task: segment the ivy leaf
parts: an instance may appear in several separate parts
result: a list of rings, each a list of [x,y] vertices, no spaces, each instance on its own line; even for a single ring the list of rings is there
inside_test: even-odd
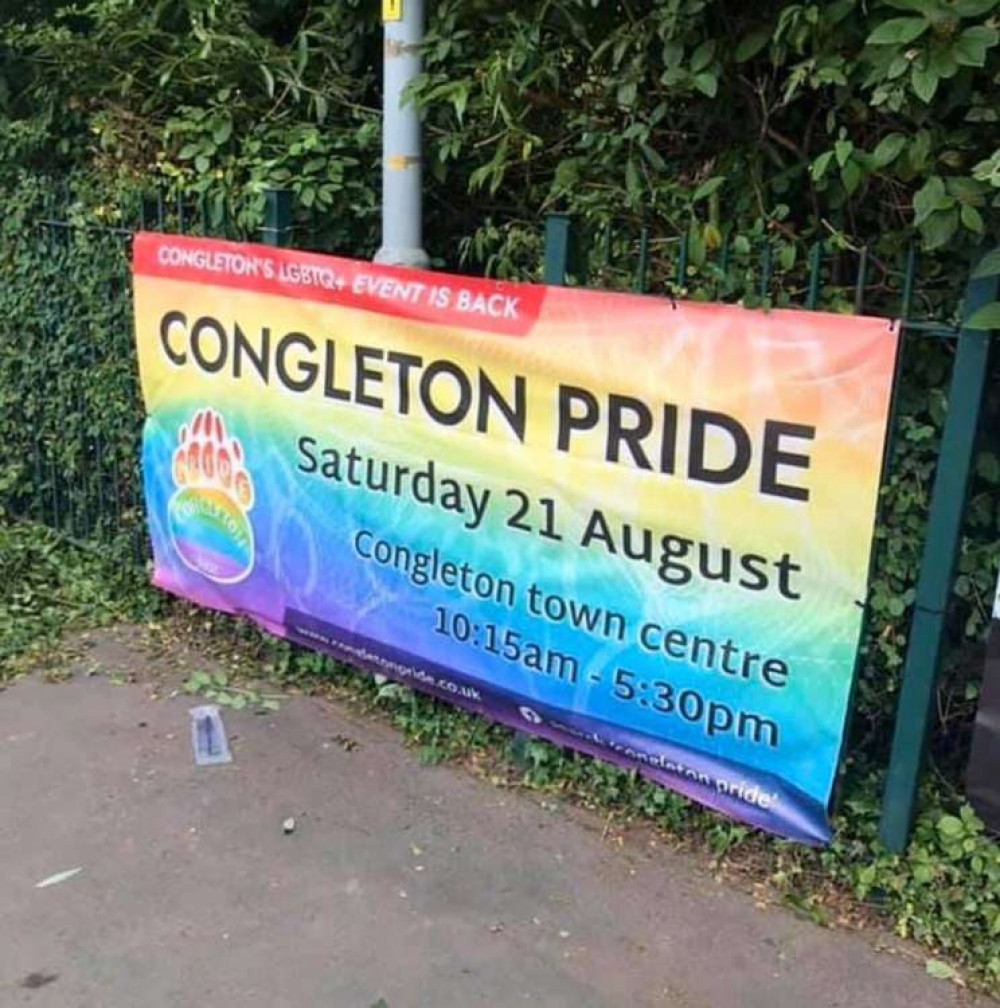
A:
[[[891,133],[882,139],[876,147],[872,155],[875,166],[879,168],[885,167],[894,161],[902,151],[906,143],[906,135],[899,133]]]
[[[838,140],[834,146],[835,154],[839,165],[843,168],[854,149],[854,144],[848,140]]]
[[[937,43],[932,46],[928,66],[930,71],[942,79],[950,79],[959,71],[959,64],[950,46]]]
[[[718,89],[718,79],[711,73],[704,72],[695,75],[693,82],[695,87],[704,94],[709,97],[715,97]]]
[[[922,35],[929,28],[930,22],[921,16],[917,18],[894,18],[886,21],[880,25],[871,33],[866,41],[870,45],[883,45],[908,44]]]
[[[915,224],[919,226],[935,211],[950,209],[955,201],[947,194],[944,182],[941,177],[936,175],[930,177],[924,185],[914,196],[913,203],[915,214]]]
[[[973,179],[963,176],[955,176],[948,178],[946,185],[948,193],[955,197],[960,201],[975,206],[981,206],[984,201],[983,191],[979,183]]]
[[[841,168],[841,180],[845,190],[848,195],[853,195],[861,181],[862,177],[862,172],[860,167],[855,160],[850,160]]]
[[[691,68],[693,72],[703,71],[710,64],[715,48],[715,43],[712,39],[703,43],[696,48],[691,58]]]
[[[666,170],[666,163],[662,157],[653,147],[644,143],[639,146],[644,156],[654,170],[661,172]]]
[[[267,66],[262,64],[260,68],[262,75],[264,78],[266,90],[268,97],[273,98],[275,91],[275,80],[273,74]]]
[[[930,959],[926,962],[926,974],[937,979],[955,981],[958,979],[958,975],[954,968],[940,960]]]
[[[925,104],[929,104],[937,91],[940,79],[934,71],[928,68],[915,67],[911,76],[911,83],[914,91]]]
[[[978,210],[972,205],[966,203],[961,206],[960,215],[961,222],[966,229],[980,235],[984,234],[985,226],[982,216]]]
[[[696,203],[708,197],[718,190],[725,180],[723,176],[717,176],[707,180],[700,185],[695,191],[692,198],[692,202]]]
[[[822,179],[825,174],[834,155],[834,151],[826,151],[818,156],[814,161],[810,167],[810,174],[814,182]]]
[[[962,835],[964,831],[964,826],[960,819],[951,815],[943,815],[937,824],[937,829],[944,837],[953,839]]]
[[[1000,483],[1000,460],[993,452],[982,452],[977,459],[977,472],[979,476],[987,482],[995,485]],[[969,698],[967,699],[975,699],[975,693]],[[968,684],[973,687],[976,684]]]
[[[905,149],[906,153],[906,159],[911,169],[915,172],[922,172],[926,169],[931,147],[931,136],[929,130],[921,129],[913,136]]]
[[[218,145],[224,144],[230,137],[233,131],[233,124],[231,119],[227,117],[218,123],[213,130],[212,135],[213,141]]]
[[[986,254],[979,262],[973,271],[972,278],[977,279],[993,276],[1000,274],[1000,247]]]
[[[957,229],[959,217],[957,210],[951,209],[944,211],[936,211],[928,218],[921,229],[926,249],[931,250],[940,248],[947,244]]]
[[[1000,329],[1000,302],[995,301],[984,306],[974,313],[964,324],[964,328],[979,330],[991,330]]]
[[[997,6],[998,0],[956,0],[952,5],[954,13],[963,18],[975,17],[987,13]]]
[[[641,182],[638,169],[634,160],[631,157],[626,164],[626,188],[630,198],[634,200],[638,198],[641,188]]]
[[[568,158],[559,162],[556,169],[554,183],[557,190],[562,191],[570,190],[577,182],[579,175],[579,163],[578,159]]]
[[[985,65],[987,51],[1000,41],[1000,34],[995,29],[984,26],[977,26],[966,29],[953,44],[951,51],[957,63],[966,66],[981,67]]]
[[[756,29],[740,41],[736,49],[735,58],[738,63],[749,61],[766,47],[772,36],[771,26]]]

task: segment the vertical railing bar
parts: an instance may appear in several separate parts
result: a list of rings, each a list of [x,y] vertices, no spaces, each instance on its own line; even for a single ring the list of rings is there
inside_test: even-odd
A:
[[[682,233],[679,251],[675,283],[678,290],[683,289],[686,283],[689,253],[689,232]]]
[[[289,246],[290,242],[292,218],[292,193],[288,190],[282,190],[272,189],[265,192],[265,223],[260,229],[262,243],[274,247],[285,248]]]
[[[732,239],[731,230],[727,229],[723,237],[719,255],[718,269],[719,275],[716,280],[714,295],[715,301],[724,295],[726,289],[730,260]]]
[[[86,428],[84,424],[81,424],[79,435],[79,444],[80,456],[77,471],[78,486],[80,493],[80,515],[81,519],[80,532],[80,538],[85,541],[89,538],[90,532],[88,478]],[[82,418],[83,412],[81,405],[83,397],[81,391],[77,389],[77,416]]]
[[[39,440],[35,438],[32,444],[33,463],[34,475],[34,492],[37,520],[40,524],[45,525],[45,510],[44,505],[43,482],[40,453],[39,452]]]
[[[50,477],[52,489],[52,506],[53,520],[52,527],[59,531],[63,531],[59,505],[59,498],[57,474],[57,465],[55,461],[50,459],[49,463],[50,471]]]
[[[132,510],[131,537],[133,557],[136,564],[141,564],[143,559],[143,530],[144,524],[142,520],[143,505],[141,489],[141,464],[139,460],[141,456],[141,446],[137,446],[135,453],[136,461],[132,469],[131,485],[132,489]]]
[[[867,284],[868,265],[869,255],[869,246],[866,244],[861,247],[859,252],[858,267],[855,287],[854,310],[854,314],[862,314],[864,309],[865,292]]]
[[[762,300],[766,300],[769,294],[772,271],[772,246],[766,234],[763,239],[763,243],[761,251],[761,277],[759,295]]]
[[[640,232],[638,259],[634,287],[636,293],[644,294],[647,290],[649,259],[649,231],[647,226],[643,225]]]
[[[816,240],[810,248],[809,277],[806,304],[807,310],[816,310],[819,300],[821,285],[821,271],[824,248],[822,240]]]
[[[121,474],[118,458],[117,446],[112,444],[110,473],[113,486],[111,497],[116,537],[120,532],[122,527]]]
[[[907,248],[905,256],[903,281],[900,310],[900,318],[905,321],[909,319],[915,286],[916,270],[916,243],[910,242]]]
[[[553,286],[561,286],[565,284],[569,266],[569,262],[572,222],[570,215],[560,213],[546,215],[545,223],[544,244],[543,283]]]
[[[105,489],[104,454],[101,427],[97,426],[94,438],[95,463],[97,476],[96,481],[96,487],[99,505],[96,521],[97,538],[103,538],[106,525],[103,509],[106,498]]]

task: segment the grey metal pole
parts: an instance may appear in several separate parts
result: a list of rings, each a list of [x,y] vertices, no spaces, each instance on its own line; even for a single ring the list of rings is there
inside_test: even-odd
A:
[[[419,49],[424,33],[424,0],[383,0],[384,40],[384,86],[382,244],[375,258],[378,263],[416,267],[428,267],[429,259],[423,248],[422,223],[422,161],[420,120],[413,103],[402,104],[404,89],[422,70],[422,60]]]

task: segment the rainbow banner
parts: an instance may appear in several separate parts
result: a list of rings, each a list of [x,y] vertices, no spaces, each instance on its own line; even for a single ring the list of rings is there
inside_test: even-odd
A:
[[[267,630],[545,738],[633,769],[712,808],[791,839],[820,844],[829,838],[828,807],[843,738],[861,626],[897,338],[885,320],[791,311],[753,312],[741,308],[470,279],[248,245],[143,233],[134,248],[136,325],[146,419],[142,460],[157,586],[205,606],[250,617]]]

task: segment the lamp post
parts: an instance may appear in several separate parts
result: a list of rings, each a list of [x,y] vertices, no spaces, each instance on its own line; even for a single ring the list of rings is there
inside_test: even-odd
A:
[[[377,263],[422,268],[429,266],[429,259],[423,248],[422,221],[422,167],[421,130],[418,112],[413,103],[403,104],[404,91],[422,70],[420,47],[424,33],[424,0],[382,0],[384,32],[383,157],[382,244],[375,257]]]

